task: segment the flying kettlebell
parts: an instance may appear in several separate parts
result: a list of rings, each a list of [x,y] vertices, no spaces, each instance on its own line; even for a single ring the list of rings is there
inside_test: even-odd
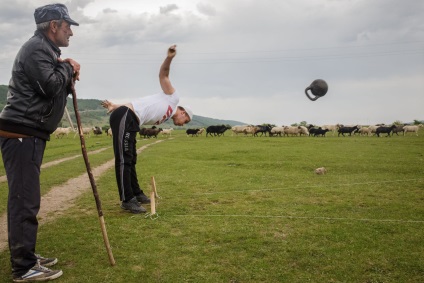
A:
[[[315,79],[311,84],[311,85],[306,88],[305,91],[306,96],[312,101],[314,101],[323,96],[327,93],[328,89],[328,85],[327,84],[324,80],[320,79]],[[309,89],[315,97],[312,98],[308,93]]]

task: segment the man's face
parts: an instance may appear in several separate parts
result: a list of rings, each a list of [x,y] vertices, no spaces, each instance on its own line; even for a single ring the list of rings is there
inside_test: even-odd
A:
[[[183,110],[179,108],[178,108],[176,112],[172,117],[174,125],[181,126],[182,126],[187,123],[190,122],[190,118],[188,114]]]
[[[63,20],[60,26],[58,21],[53,22],[54,38],[54,43],[59,47],[65,47],[69,46],[69,38],[74,35],[73,34],[69,23]]]

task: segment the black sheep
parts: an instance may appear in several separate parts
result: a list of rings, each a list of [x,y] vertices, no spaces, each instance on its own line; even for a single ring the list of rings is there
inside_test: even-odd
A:
[[[396,127],[396,125],[392,125],[391,127],[387,127],[381,126],[376,129],[376,134],[379,138],[381,133],[386,133],[388,137],[389,137],[392,132]]]
[[[320,135],[324,137],[325,137],[327,131],[328,133],[329,129],[324,129],[324,131],[321,127],[317,129],[315,129],[314,134],[315,137]]]

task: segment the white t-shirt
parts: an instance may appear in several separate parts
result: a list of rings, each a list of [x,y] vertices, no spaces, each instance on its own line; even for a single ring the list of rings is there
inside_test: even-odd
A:
[[[163,92],[156,94],[139,98],[131,102],[133,106],[135,113],[140,121],[140,125],[157,125],[162,123],[168,120],[176,111],[179,100],[179,95],[176,90],[172,95],[168,95]]]

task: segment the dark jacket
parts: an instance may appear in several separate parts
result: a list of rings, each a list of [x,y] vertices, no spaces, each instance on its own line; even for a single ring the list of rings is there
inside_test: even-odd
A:
[[[70,85],[72,78],[73,70],[69,63],[58,63],[61,52],[49,39],[40,32],[36,31],[33,37],[22,46],[15,59],[12,71],[12,77],[10,81],[7,96],[7,102],[4,108],[0,114],[0,130],[37,137],[48,140],[57,127],[63,116],[68,94],[71,94]]]

